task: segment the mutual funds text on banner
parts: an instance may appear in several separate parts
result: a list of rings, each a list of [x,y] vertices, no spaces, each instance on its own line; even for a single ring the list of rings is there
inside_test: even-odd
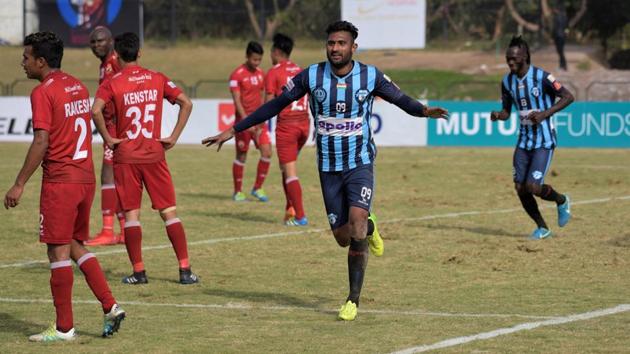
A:
[[[501,102],[493,102],[431,101],[430,106],[439,106],[447,108],[450,113],[450,120],[430,120],[428,127],[428,146],[515,146],[519,130],[519,120],[515,108],[507,121],[491,122],[489,113],[494,110],[501,111]],[[630,147],[630,102],[575,102],[562,111],[555,114],[552,119],[557,133],[558,146],[565,147],[590,147],[625,148]]]

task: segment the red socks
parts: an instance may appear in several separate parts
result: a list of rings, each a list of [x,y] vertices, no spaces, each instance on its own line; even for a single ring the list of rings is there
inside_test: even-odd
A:
[[[53,301],[56,311],[56,326],[57,330],[65,333],[66,332],[73,328],[72,296],[73,276],[73,270],[70,260],[67,260],[50,263],[51,273],[50,284]]]
[[[234,160],[233,162],[233,166],[232,170],[233,174],[234,190],[235,193],[243,191],[242,190],[242,183],[244,171],[244,164],[238,160]]]
[[[179,218],[173,218],[165,221],[165,223],[167,234],[172,245],[179,263],[179,269],[191,268],[190,267],[187,249],[186,235],[182,224]]]
[[[87,253],[77,260],[77,263],[80,269],[83,273],[89,286],[93,293],[102,305],[104,313],[108,313],[116,302],[112,294],[100,265],[96,257],[91,253]]]
[[[290,177],[285,180],[285,185],[287,196],[295,210],[296,213],[295,217],[298,219],[302,219],[305,215],[302,199],[302,191],[301,186],[299,180],[297,176],[293,177]]]
[[[289,197],[289,194],[287,189],[286,180],[286,176],[284,172],[282,174],[282,183],[286,199],[285,210],[287,210],[291,207],[292,207],[291,201]]]
[[[268,173],[270,165],[270,159],[268,158],[261,157],[259,160],[257,168],[256,180],[253,189],[256,190],[261,188]]]
[[[142,240],[142,232],[141,225],[139,221],[127,221],[125,225],[124,234],[125,232],[125,244],[129,258],[131,262],[134,272],[140,272],[144,270],[144,266],[142,260],[142,252],[141,248]]]

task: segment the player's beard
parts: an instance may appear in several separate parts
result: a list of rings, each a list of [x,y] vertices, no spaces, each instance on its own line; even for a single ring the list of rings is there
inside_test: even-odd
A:
[[[342,56],[341,60],[338,62],[334,62],[332,58],[332,53],[327,53],[327,58],[331,65],[332,66],[337,69],[343,68],[345,66],[352,60],[352,56],[351,54],[346,56],[342,54],[341,56]]]

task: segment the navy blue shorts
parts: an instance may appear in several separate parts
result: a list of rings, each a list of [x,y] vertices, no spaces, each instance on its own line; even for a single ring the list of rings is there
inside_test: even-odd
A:
[[[349,219],[349,211],[351,206],[358,207],[370,211],[372,199],[374,195],[373,191],[374,183],[373,165],[370,164],[357,167],[348,171],[332,172],[319,172],[322,191],[326,210],[331,229],[336,229],[347,223]]]
[[[513,172],[514,182],[518,184],[535,184],[542,185],[551,163],[554,150],[545,148],[539,148],[531,150],[527,150],[517,147],[514,152],[513,163]]]

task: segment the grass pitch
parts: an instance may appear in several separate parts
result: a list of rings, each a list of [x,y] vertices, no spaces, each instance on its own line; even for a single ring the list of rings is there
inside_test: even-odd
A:
[[[544,241],[530,241],[526,237],[534,228],[513,193],[511,178],[512,149],[426,148],[381,148],[377,159],[374,209],[386,244],[383,258],[370,257],[358,318],[352,324],[336,321],[336,311],[347,296],[346,250],[337,247],[328,229],[315,164],[314,149],[303,151],[299,168],[310,225],[305,228],[288,228],[281,224],[284,202],[276,160],[265,185],[271,201],[265,204],[253,201],[237,204],[231,201],[233,148],[229,145],[220,153],[197,146],[178,146],[167,154],[177,191],[179,215],[187,231],[192,268],[201,276],[201,283],[190,287],[177,284],[177,263],[160,220],[145,197],[142,214],[144,256],[150,283],[143,286],[122,285],[119,280],[131,270],[123,246],[93,248],[106,272],[112,291],[129,315],[112,339],[100,339],[102,312],[75,266],[74,315],[79,337],[74,343],[43,345],[28,343],[27,336],[45,329],[54,317],[48,283],[49,275],[44,246],[37,242],[38,201],[41,172],[32,177],[19,208],[3,212],[0,263],[0,353],[87,352],[219,352],[223,353],[264,352],[311,353],[388,352],[560,316],[566,316],[630,303],[630,222],[630,159],[626,150],[558,149],[547,182],[573,198],[573,219],[563,230],[556,226],[555,208],[545,201],[543,212],[555,235]],[[441,352],[540,352],[563,353],[586,352],[627,352],[629,345],[630,311],[594,319],[534,329],[446,348]],[[4,143],[0,145],[0,184],[3,196],[19,170],[28,145]],[[257,156],[250,153],[244,186],[251,187]],[[92,230],[100,228],[100,196],[97,192],[92,214]],[[95,156],[100,156],[100,147],[94,146]]]

